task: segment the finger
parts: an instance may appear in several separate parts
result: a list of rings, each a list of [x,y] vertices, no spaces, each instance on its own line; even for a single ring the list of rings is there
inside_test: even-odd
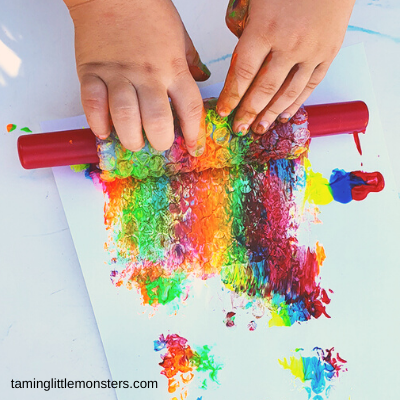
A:
[[[238,0],[230,0],[227,10],[225,19],[227,26],[233,34],[234,33],[239,38],[242,34],[248,18],[249,4],[249,0],[236,1]]]
[[[260,134],[264,133],[280,114],[280,122],[286,122],[290,117],[283,111],[288,107],[298,98],[303,91],[309,81],[314,69],[303,65],[296,65],[290,72],[285,81],[275,96],[258,116],[252,126],[253,131]]]
[[[329,64],[322,63],[315,69],[313,73],[304,90],[294,102],[281,113],[281,116],[286,117],[290,119],[298,110],[311,94],[313,91],[324,78],[329,68]]]
[[[217,103],[217,112],[222,116],[227,116],[238,104],[250,86],[262,65],[272,46],[257,33],[250,23],[244,31],[236,47],[232,57],[231,63],[224,86]]]
[[[200,91],[190,75],[188,73],[187,77],[181,79],[172,85],[168,92],[178,116],[181,126],[183,135],[185,139],[186,146],[190,154],[196,157],[204,153],[206,136],[205,127],[205,111]]]
[[[102,139],[106,139],[111,132],[109,118],[108,97],[107,86],[98,76],[92,75],[85,75],[80,79],[81,87],[81,98],[82,104],[89,126],[95,135]]]
[[[189,68],[189,70],[193,77],[197,81],[205,81],[210,77],[211,73],[205,64],[201,63],[200,57],[190,37],[185,28],[185,39],[186,57]]]
[[[174,135],[173,118],[166,89],[161,87],[140,86],[137,90],[141,117],[143,127],[146,133],[146,136],[153,148],[158,151],[164,151],[170,148],[174,140]]]
[[[233,128],[234,132],[240,132],[243,134],[247,133],[249,126],[253,123],[257,116],[269,103],[279,90],[293,67],[293,63],[287,58],[278,53],[271,52],[268,55],[256,78],[244,97],[236,113]]]
[[[123,146],[132,151],[138,151],[143,148],[145,144],[142,133],[140,113],[136,91],[131,82],[123,80],[124,81],[112,82],[108,84],[109,100],[110,110],[113,123],[117,134]]]

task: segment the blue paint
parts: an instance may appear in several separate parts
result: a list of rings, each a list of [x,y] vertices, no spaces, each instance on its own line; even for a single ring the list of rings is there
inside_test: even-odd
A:
[[[292,325],[296,322],[298,321],[303,322],[308,321],[311,317],[311,316],[303,300],[299,301],[288,304],[287,310],[288,316],[290,320]]]
[[[304,379],[307,381],[311,381],[311,388],[314,394],[318,394],[322,393],[325,389],[325,372],[326,364],[321,362],[317,357],[303,357]]]
[[[365,185],[365,181],[361,178],[354,175],[343,170],[336,169],[332,171],[330,179],[330,185],[332,193],[334,200],[343,204],[346,204],[352,201],[352,188],[356,186]]]
[[[223,56],[216,59],[215,59],[205,62],[206,65],[214,64],[215,63],[226,60],[227,59],[232,57],[232,54],[227,54]]]
[[[350,181],[350,174],[342,170],[336,169],[332,171],[330,179],[330,185],[332,192],[333,197],[335,201],[345,204],[349,203],[352,199]]]
[[[385,34],[375,31],[356,26],[350,25],[348,27],[348,31],[361,32],[373,35],[378,36],[382,38],[391,40],[395,42],[396,43],[400,43],[400,38]]]
[[[161,338],[159,339],[161,340],[155,340],[153,341],[154,345],[154,351],[160,351],[166,347],[166,341]]]

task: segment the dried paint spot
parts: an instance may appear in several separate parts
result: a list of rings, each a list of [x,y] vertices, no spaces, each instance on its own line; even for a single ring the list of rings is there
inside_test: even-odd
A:
[[[6,128],[7,128],[7,132],[11,132],[15,130],[17,127],[15,124],[8,124]]]
[[[29,133],[32,133],[32,130],[27,127],[23,127],[25,128],[21,128],[21,132],[22,131]]]

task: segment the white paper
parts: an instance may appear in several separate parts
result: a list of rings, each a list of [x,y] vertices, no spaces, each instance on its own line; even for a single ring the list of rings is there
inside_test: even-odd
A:
[[[332,203],[322,208],[322,225],[315,228],[317,238],[324,245],[327,257],[321,272],[323,288],[333,288],[332,303],[326,308],[332,319],[324,317],[291,327],[267,328],[263,321],[253,333],[247,330],[245,321],[235,329],[230,330],[222,323],[224,316],[213,289],[214,282],[199,283],[194,289],[195,297],[180,309],[176,316],[168,316],[163,307],[150,319],[149,309],[141,306],[138,294],[125,288],[116,288],[111,284],[109,276],[108,256],[103,247],[106,237],[103,221],[104,195],[82,174],[72,172],[68,167],[58,167],[53,170],[87,286],[112,375],[114,380],[158,380],[158,389],[117,389],[118,399],[168,399],[172,397],[167,391],[167,379],[160,374],[160,355],[153,350],[153,341],[162,333],[177,333],[188,339],[191,346],[213,345],[212,353],[224,365],[219,375],[221,384],[217,389],[201,390],[193,384],[188,385],[189,399],[196,399],[201,396],[206,400],[226,398],[237,399],[241,398],[274,400],[307,398],[306,391],[294,389],[292,374],[278,365],[278,359],[290,356],[295,348],[334,347],[347,362],[348,370],[336,384],[330,399],[398,399],[396,387],[399,327],[397,285],[400,275],[396,248],[400,222],[396,191],[378,116],[364,51],[362,45],[343,49],[334,62],[326,78],[309,99],[308,104],[361,100],[367,102],[370,112],[370,122],[366,134],[361,137],[363,156],[359,156],[351,134],[312,140],[310,156],[314,171],[321,172],[328,179],[333,169],[380,171],[385,178],[386,186],[383,192],[370,194],[364,201],[347,204]],[[43,123],[43,131],[71,129],[84,126],[85,118],[79,118]],[[210,96],[218,87],[205,89],[205,97]]]

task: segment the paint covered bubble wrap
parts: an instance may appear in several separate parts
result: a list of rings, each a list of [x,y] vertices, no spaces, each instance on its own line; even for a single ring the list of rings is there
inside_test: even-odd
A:
[[[307,115],[305,109],[301,108],[291,120],[285,124],[279,123],[271,127],[267,135],[258,135],[252,132],[245,136],[239,137],[232,132],[231,123],[233,116],[222,118],[215,111],[216,99],[210,99],[204,103],[207,111],[206,122],[206,148],[204,154],[199,157],[191,156],[187,151],[178,119],[175,115],[175,139],[171,149],[161,153],[153,149],[147,140],[144,148],[138,152],[131,152],[123,147],[114,132],[105,140],[97,140],[102,181],[111,181],[117,178],[125,178],[131,176],[137,179],[155,178],[191,172],[200,172],[210,169],[219,169],[243,165],[262,165],[272,159],[291,159],[296,158],[307,150],[310,133],[307,128]]]

